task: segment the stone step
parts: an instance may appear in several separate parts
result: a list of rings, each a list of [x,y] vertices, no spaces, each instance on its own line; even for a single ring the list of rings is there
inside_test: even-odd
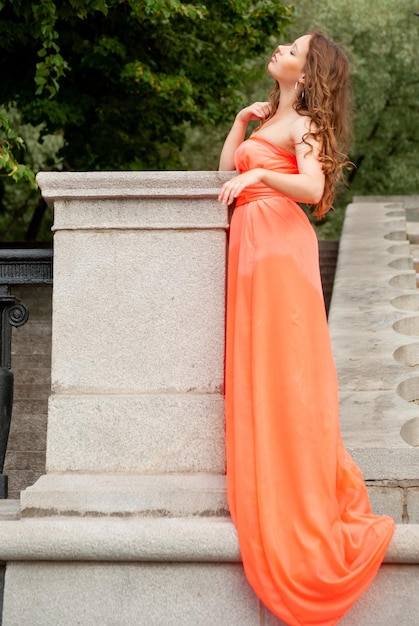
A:
[[[15,398],[13,406],[13,420],[20,418],[29,418],[30,421],[39,416],[47,416],[47,402],[48,398],[46,397],[42,399],[33,399]]]
[[[50,334],[51,324],[45,321],[41,322],[34,322],[18,328],[13,334],[12,343],[12,359],[15,354],[28,355],[33,355],[40,354],[47,355],[51,353],[51,338]]]
[[[9,498],[18,498],[21,491],[34,483],[45,472],[46,438],[48,398],[50,394],[51,382],[51,345],[52,285],[20,285],[11,287],[11,292],[25,304],[29,311],[29,320],[25,325],[12,330],[12,359],[11,364],[14,377],[14,400],[11,427],[5,463],[4,472],[8,477],[8,490]]]
[[[21,512],[20,504],[20,500],[16,499],[0,499],[0,522],[20,519],[20,510]]]
[[[221,518],[67,517],[18,519],[16,509],[11,508],[15,519],[0,521],[0,560],[8,562],[8,568],[3,615],[6,624],[54,626],[59,623],[93,625],[107,622],[109,615],[124,615],[123,624],[178,624],[184,626],[215,626],[227,624],[231,626],[286,626],[260,604],[244,577],[235,530],[229,518]],[[415,626],[419,609],[419,526],[399,525],[384,561],[372,584],[339,623],[343,626]]]
[[[22,399],[27,400],[48,398],[50,391],[50,383],[22,383],[14,383],[14,397],[17,399]]]
[[[34,369],[36,370],[40,369],[50,371],[51,367],[51,356],[49,353],[41,354],[22,354],[15,352],[12,356],[12,361],[11,365],[16,379],[19,375],[19,370],[30,370]]]

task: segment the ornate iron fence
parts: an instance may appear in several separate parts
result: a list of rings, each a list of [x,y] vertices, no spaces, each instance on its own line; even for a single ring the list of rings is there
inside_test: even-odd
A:
[[[9,247],[4,245],[0,250],[0,498],[7,498],[7,476],[3,475],[4,464],[11,422],[13,399],[13,373],[11,367],[11,349],[12,329],[24,325],[28,319],[30,313],[24,303],[11,293],[12,285],[33,284],[51,284],[53,277],[53,253],[51,248]]]

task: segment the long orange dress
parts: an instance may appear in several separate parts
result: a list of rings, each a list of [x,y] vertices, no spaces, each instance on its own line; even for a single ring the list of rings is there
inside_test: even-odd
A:
[[[343,446],[339,425],[338,388],[321,286],[316,235],[305,214],[295,202],[262,184],[245,189],[238,198],[230,229],[227,312],[226,389],[226,427],[227,483],[230,512],[237,531],[246,576],[257,595],[271,611],[291,626],[329,626],[336,623],[364,591],[375,576],[394,532],[394,522],[390,517],[373,515],[361,473]],[[296,157],[257,135],[240,144],[236,154],[236,167],[241,172],[258,167],[289,173],[298,173]]]

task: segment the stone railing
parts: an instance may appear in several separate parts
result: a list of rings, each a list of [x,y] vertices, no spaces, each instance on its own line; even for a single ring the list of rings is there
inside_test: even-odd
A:
[[[392,515],[397,522],[419,523],[419,461],[418,436],[419,408],[414,401],[419,397],[418,352],[419,318],[415,314],[419,309],[419,294],[416,288],[416,273],[414,268],[406,215],[415,205],[419,210],[419,198],[372,198],[358,198],[347,210],[340,248],[329,321],[340,385],[341,426],[346,446],[362,469],[375,510]]]

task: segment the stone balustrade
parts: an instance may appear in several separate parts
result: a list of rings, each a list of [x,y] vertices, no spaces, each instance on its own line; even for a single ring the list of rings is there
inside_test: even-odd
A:
[[[358,198],[348,207],[341,241],[329,322],[340,385],[341,426],[346,446],[362,469],[375,510],[392,515],[397,522],[419,523],[419,453],[417,436],[419,417],[419,408],[414,400],[419,397],[419,378],[416,372],[418,363],[419,304],[407,216],[415,205],[419,211],[419,198]]]

